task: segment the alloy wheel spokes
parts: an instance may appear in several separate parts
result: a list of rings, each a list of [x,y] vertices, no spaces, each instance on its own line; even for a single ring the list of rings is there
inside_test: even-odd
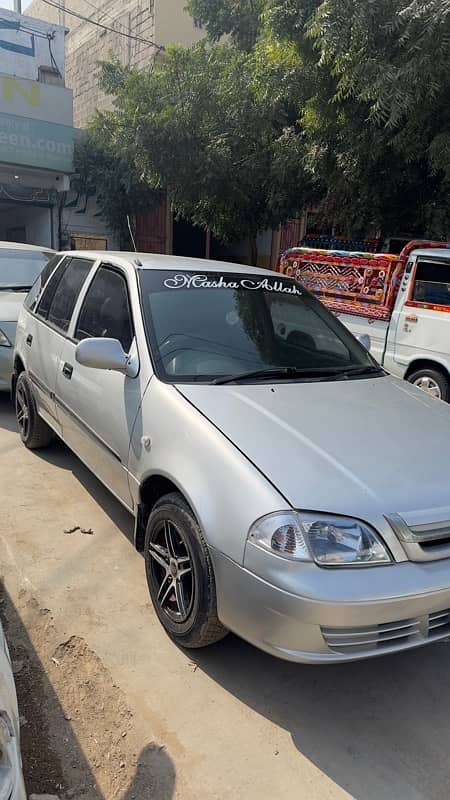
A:
[[[25,394],[21,388],[17,394],[17,420],[18,424],[24,435],[27,434],[29,418],[29,410],[28,405]]]
[[[182,622],[186,620],[192,607],[194,588],[191,560],[188,549],[181,534],[172,522],[166,520],[158,528],[149,547],[149,555],[152,561],[152,570],[158,586],[157,599],[161,609],[176,622]]]

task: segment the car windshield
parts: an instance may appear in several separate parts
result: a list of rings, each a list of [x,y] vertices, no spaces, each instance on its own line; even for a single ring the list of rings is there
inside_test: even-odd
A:
[[[145,321],[157,373],[161,379],[175,383],[199,381],[215,383],[285,380],[311,380],[358,377],[382,371],[370,355],[332,314],[298,283],[291,279],[271,273],[266,276],[258,274],[208,272],[202,273],[149,270],[139,270],[139,276]]]
[[[43,250],[26,250],[10,248],[0,249],[0,291],[11,290],[15,290],[28,291],[36,280],[45,265],[52,256],[50,252]]]

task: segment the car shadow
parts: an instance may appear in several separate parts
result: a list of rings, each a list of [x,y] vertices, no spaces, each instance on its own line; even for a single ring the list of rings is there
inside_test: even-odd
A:
[[[0,580],[0,613],[11,656],[14,671],[21,726],[21,747],[24,777],[28,796],[71,798],[90,800],[111,800],[101,790],[71,723],[71,718],[62,706],[48,674],[29,636],[25,622],[10,596]],[[176,771],[173,761],[163,746],[153,742],[144,747],[136,760],[136,769],[129,785],[120,795],[120,800],[171,800],[175,790]],[[44,626],[49,624],[48,611],[42,608],[41,613],[45,619]],[[55,739],[63,737],[64,749],[55,746]],[[118,719],[123,720],[118,710]]]
[[[64,470],[70,471],[76,479],[99,505],[105,513],[134,547],[134,518],[111,493],[96,477],[60,439],[56,439],[49,447],[41,450],[35,451],[37,456],[43,460]]]
[[[400,800],[439,800],[450,795],[450,772],[448,766],[448,742],[450,695],[450,643],[441,643],[410,652],[355,663],[334,665],[299,665],[282,661],[259,651],[233,635],[204,651],[190,651],[189,656],[206,674],[241,702],[289,733],[296,749],[338,785],[358,800],[378,800],[396,797]]]

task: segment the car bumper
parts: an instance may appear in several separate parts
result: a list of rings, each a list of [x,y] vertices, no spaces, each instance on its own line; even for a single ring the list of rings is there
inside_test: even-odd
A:
[[[310,564],[301,565],[290,562],[279,565],[280,560],[263,554],[261,560],[271,558],[281,577],[282,588],[232,561],[218,551],[212,550],[217,590],[218,616],[225,626],[256,646],[278,657],[295,662],[328,663],[358,660],[417,647],[450,637],[450,565],[448,560],[423,564],[407,562],[374,568],[326,570]]]
[[[13,347],[8,347],[0,346],[0,392],[11,392],[11,381],[13,370]]]

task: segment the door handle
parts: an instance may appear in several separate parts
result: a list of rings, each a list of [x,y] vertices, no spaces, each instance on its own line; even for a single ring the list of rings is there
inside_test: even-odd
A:
[[[66,361],[63,366],[62,371],[63,375],[69,380],[71,379],[73,372],[73,366],[69,364]]]
[[[30,347],[31,347],[33,339],[33,336],[31,334],[28,334],[27,338],[26,336],[26,344]]]

